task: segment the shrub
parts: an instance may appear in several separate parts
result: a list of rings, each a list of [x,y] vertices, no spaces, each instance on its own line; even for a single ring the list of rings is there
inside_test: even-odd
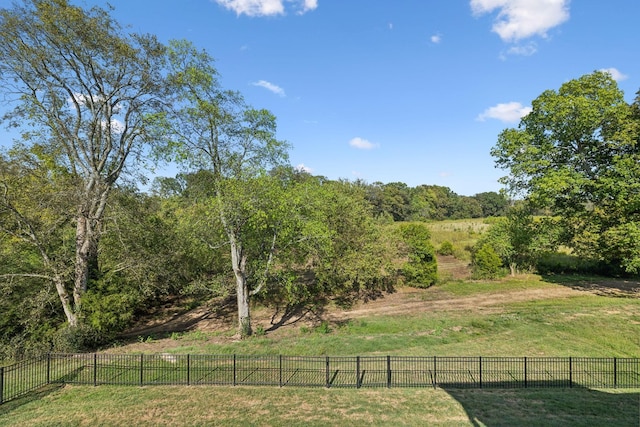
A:
[[[438,254],[441,255],[445,256],[454,255],[454,248],[453,244],[449,241],[447,240],[442,242],[438,250]]]
[[[504,275],[504,271],[502,267],[502,260],[490,244],[485,243],[475,250],[472,256],[473,277],[480,279],[494,279]]]
[[[82,324],[74,327],[66,325],[54,333],[52,340],[52,347],[53,351],[70,353],[85,352],[96,349],[99,345],[104,343],[104,337],[94,328],[88,325]]]
[[[402,273],[408,285],[423,288],[433,285],[437,280],[437,262],[435,256],[435,251],[430,241],[430,234],[428,229],[424,224],[416,223],[409,223],[400,225],[400,232],[403,240],[407,247],[407,256],[408,260],[402,268]]]

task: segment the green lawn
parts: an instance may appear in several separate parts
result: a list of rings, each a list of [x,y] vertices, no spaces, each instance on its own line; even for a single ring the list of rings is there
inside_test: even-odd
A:
[[[54,389],[0,406],[0,426],[200,426],[283,426],[316,426],[339,425],[362,426],[580,426],[637,426],[640,419],[640,390],[627,390],[623,392],[581,389],[539,390],[497,390],[381,389],[365,390],[252,387],[113,387],[109,386],[93,387],[68,386]]]

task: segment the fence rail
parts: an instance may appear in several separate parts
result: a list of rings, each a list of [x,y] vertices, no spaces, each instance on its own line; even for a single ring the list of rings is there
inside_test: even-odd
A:
[[[16,398],[48,384],[110,385],[250,385],[320,387],[413,387],[468,388],[548,388],[552,387],[621,388],[640,388],[640,358],[524,357],[437,357],[369,356],[341,357],[317,356],[268,356],[149,354],[50,354],[0,368],[0,404]]]

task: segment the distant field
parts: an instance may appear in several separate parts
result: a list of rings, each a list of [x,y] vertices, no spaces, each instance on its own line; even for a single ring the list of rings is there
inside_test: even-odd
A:
[[[531,356],[640,357],[640,282],[581,277],[577,278],[558,277],[553,283],[533,274],[491,282],[453,281],[426,289],[403,288],[375,300],[345,308],[330,306],[303,309],[276,328],[282,314],[274,308],[254,307],[255,328],[265,333],[239,342],[234,336],[233,318],[213,307],[200,307],[188,315],[196,321],[189,331],[171,331],[170,323],[162,334],[145,335],[107,350],[116,353],[175,353],[316,355]],[[0,406],[0,425],[292,425],[415,425],[480,426],[484,425],[595,426],[638,426],[640,421],[640,390],[539,389],[513,390],[373,389],[321,389],[257,387],[70,387],[48,389],[48,391]]]
[[[458,259],[470,261],[470,253],[466,248],[473,246],[482,233],[486,231],[490,226],[483,218],[477,219],[450,220],[426,223],[431,233],[431,240],[436,249],[445,241],[449,241],[454,245],[455,255]]]

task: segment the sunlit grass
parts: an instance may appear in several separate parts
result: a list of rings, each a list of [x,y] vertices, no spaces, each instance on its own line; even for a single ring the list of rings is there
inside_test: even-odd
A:
[[[447,295],[460,299],[460,306],[450,302],[444,310],[435,302],[432,310],[414,310],[398,315],[381,315],[374,313],[365,317],[347,318],[313,327],[299,327],[240,341],[227,340],[214,343],[207,341],[177,341],[168,351],[178,353],[299,355],[337,355],[478,356],[535,356],[640,357],[640,335],[637,328],[640,323],[640,299],[609,297],[585,293],[567,297],[517,302],[491,303],[491,296],[526,290],[538,290],[542,292],[563,286],[545,282],[533,275],[492,282],[451,282],[428,289],[421,294],[427,303]],[[473,298],[482,298],[483,306],[476,306]]]
[[[469,261],[471,257],[470,253],[468,249],[474,245],[479,237],[491,226],[486,223],[484,219],[465,219],[463,220],[450,220],[426,223],[431,233],[431,242],[437,250],[443,242],[447,241],[453,244],[454,250],[454,255],[459,259]]]
[[[152,387],[68,386],[0,405],[0,426],[81,426],[179,426],[246,426],[316,426],[339,425],[362,426],[465,426],[492,425],[517,426],[637,426],[639,390],[603,391],[581,389],[473,390],[417,389],[327,389],[256,387],[220,387],[202,386],[184,387],[158,386]]]

